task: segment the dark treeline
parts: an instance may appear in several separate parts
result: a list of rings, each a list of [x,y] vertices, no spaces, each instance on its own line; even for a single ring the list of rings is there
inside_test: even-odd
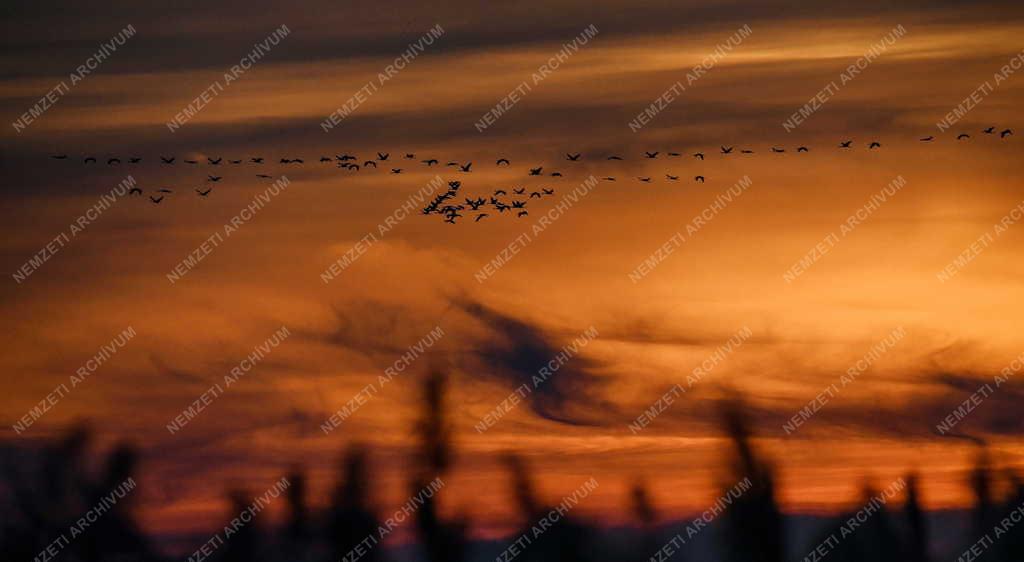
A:
[[[129,446],[117,446],[98,470],[88,470],[89,432],[79,427],[34,456],[8,451],[2,460],[0,560],[18,562],[57,560],[91,562],[185,560],[219,562],[347,562],[520,560],[524,562],[636,562],[649,560],[759,562],[808,561],[922,562],[962,558],[987,562],[1024,562],[1024,486],[1014,474],[995,471],[985,449],[979,446],[975,466],[966,483],[974,491],[974,505],[959,524],[938,529],[919,503],[918,476],[911,474],[900,480],[899,503],[874,501],[882,492],[865,487],[863,500],[851,512],[831,520],[819,518],[812,521],[814,532],[797,541],[792,530],[796,516],[785,517],[778,505],[775,472],[771,463],[758,455],[751,443],[751,428],[738,401],[721,413],[721,425],[733,444],[731,458],[720,475],[723,499],[737,481],[747,485],[704,526],[694,521],[662,522],[646,485],[637,480],[626,503],[636,523],[630,528],[607,529],[592,525],[566,510],[558,517],[550,516],[557,507],[537,495],[531,471],[522,457],[510,452],[504,457],[511,497],[518,510],[521,530],[505,541],[476,541],[469,539],[470,521],[464,516],[443,517],[437,506],[438,497],[448,492],[445,486],[431,488],[431,483],[445,478],[456,459],[445,401],[445,376],[434,373],[423,383],[423,416],[417,425],[420,444],[409,464],[407,479],[411,510],[403,525],[417,537],[414,545],[385,549],[379,536],[387,523],[369,499],[375,484],[367,465],[371,449],[353,444],[344,451],[328,508],[315,510],[308,506],[307,480],[299,468],[286,475],[273,501],[286,504],[286,521],[272,528],[258,511],[226,537],[222,529],[211,529],[212,540],[194,552],[173,559],[159,553],[137,525],[133,476],[139,469],[136,452]],[[254,494],[230,489],[228,521],[252,507]],[[928,552],[938,543],[949,544],[950,552]],[[993,489],[1010,490],[996,498]],[[540,534],[536,523],[547,518]]]

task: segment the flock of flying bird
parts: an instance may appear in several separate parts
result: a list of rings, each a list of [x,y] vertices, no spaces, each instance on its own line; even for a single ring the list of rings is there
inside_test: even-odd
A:
[[[441,215],[447,223],[455,224],[457,219],[465,216],[459,211],[474,212],[474,223],[490,216],[486,210],[491,207],[500,214],[506,213],[520,218],[528,216],[526,206],[529,200],[555,195],[554,189],[542,188],[528,192],[525,187],[511,187],[511,199],[504,200],[510,193],[504,189],[497,189],[487,197],[465,197],[462,203],[458,201],[461,181],[449,181],[447,191],[431,200],[422,210],[423,215]],[[390,168],[390,174],[401,174],[404,170],[391,159],[390,152],[377,152],[375,159],[364,160],[359,164],[360,158],[350,154],[319,157],[320,164],[334,163],[337,168],[354,172],[370,169]],[[196,187],[195,191],[199,197],[208,197],[213,189],[211,184],[221,181],[224,176],[208,174],[204,190]],[[460,174],[473,172],[473,162],[447,161],[444,167],[454,167]],[[528,176],[563,177],[562,171],[545,172],[544,165],[528,169]],[[1014,134],[1008,127],[997,133],[995,126],[981,130],[983,134],[996,135],[1002,140]],[[149,195],[152,204],[160,204],[167,194],[174,193],[170,188],[160,188],[155,190],[158,195]],[[280,158],[279,163],[285,165],[302,165],[306,162],[301,158]],[[224,166],[224,158],[207,157],[204,164],[210,166]],[[580,162],[582,153],[565,153],[565,162]],[[177,161],[175,156],[159,156],[162,165],[175,165]],[[720,146],[720,156],[736,154],[734,146]],[[437,158],[420,159],[419,163],[430,167],[441,164]],[[838,145],[838,149],[854,149],[854,140],[843,140]],[[644,159],[657,159],[662,153],[658,151],[644,151]],[[495,167],[512,166],[508,158],[500,157],[495,162]],[[883,144],[874,139],[867,144],[867,150],[881,149]],[[264,157],[250,157],[247,164],[260,165],[265,163]],[[129,190],[129,196],[143,196],[143,190],[136,186]],[[105,162],[111,166],[122,165],[122,159],[111,157]],[[971,139],[971,134],[963,132],[956,136],[957,142]],[[98,163],[98,158],[88,155],[83,161],[84,165]],[[771,146],[771,154],[787,153],[786,148]],[[640,175],[636,180],[645,183],[652,183],[653,177]],[[226,165],[242,165],[244,159],[228,159]],[[129,157],[127,164],[141,164],[142,157]],[[616,155],[605,156],[606,161],[623,161],[623,157]],[[695,152],[690,156],[702,161],[706,158],[704,152]],[[65,153],[50,156],[58,161],[70,159]],[[668,158],[682,157],[682,152],[664,152]],[[669,181],[679,181],[680,176],[666,173],[665,178]],[[798,146],[794,152],[806,153],[811,150],[806,146]],[[199,165],[199,160],[183,159],[182,164]],[[694,175],[693,182],[705,183],[704,175]],[[416,154],[406,153],[402,160],[417,160]],[[755,150],[740,148],[738,154],[753,154]],[[935,136],[919,138],[920,142],[934,142]],[[259,173],[256,178],[273,179],[271,175]],[[615,176],[603,176],[603,181],[617,181]]]

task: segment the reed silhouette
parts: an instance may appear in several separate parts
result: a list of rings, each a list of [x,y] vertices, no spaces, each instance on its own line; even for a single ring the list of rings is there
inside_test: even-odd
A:
[[[538,494],[535,475],[521,453],[507,452],[501,459],[508,475],[512,502],[518,513],[517,531],[501,542],[470,539],[471,520],[462,515],[443,517],[437,503],[449,491],[447,479],[456,463],[455,431],[449,418],[446,375],[436,370],[422,380],[422,413],[415,430],[419,444],[412,455],[406,482],[409,497],[422,497],[409,526],[415,537],[414,544],[396,550],[376,541],[367,547],[367,537],[380,537],[380,511],[371,498],[377,486],[368,467],[372,448],[351,443],[341,455],[336,482],[325,508],[311,508],[307,479],[301,468],[295,466],[286,477],[290,485],[281,495],[286,518],[273,526],[260,512],[203,559],[212,562],[382,562],[391,560],[441,562],[491,560],[519,537],[527,536],[514,558],[523,562],[618,562],[656,560],[668,537],[688,520],[663,521],[649,486],[637,478],[622,504],[634,521],[632,529],[604,529],[569,512],[553,517],[555,506]],[[973,545],[981,552],[971,559],[987,562],[1021,562],[1024,558],[1024,484],[1015,472],[995,469],[991,454],[984,444],[977,445],[973,467],[963,481],[973,492],[973,508],[959,514],[953,531],[948,522],[936,529],[936,516],[922,508],[919,474],[908,473],[899,501],[884,501],[847,534],[841,531],[879,492],[867,485],[849,512],[833,518],[802,518],[784,515],[777,502],[776,472],[771,461],[758,453],[744,403],[735,399],[722,408],[719,423],[732,445],[729,460],[717,476],[724,490],[747,478],[751,485],[712,522],[705,549],[689,543],[671,555],[674,561],[778,562],[804,559],[817,547],[826,543],[828,561],[919,562],[956,558]],[[5,561],[58,560],[93,562],[158,562],[187,559],[188,555],[171,557],[158,552],[140,528],[135,512],[138,495],[134,491],[120,499],[73,539],[58,545],[56,556],[40,556],[89,510],[129,477],[139,481],[139,454],[129,445],[117,445],[95,471],[90,469],[92,437],[87,425],[77,425],[53,443],[34,449],[3,449],[0,495],[0,558]],[[248,490],[232,489],[228,493],[227,521],[248,508],[255,497]],[[803,535],[811,540],[794,541],[795,525],[813,525],[817,531]],[[936,536],[955,544],[942,553],[934,552]],[[437,479],[444,484],[429,496],[420,493]],[[210,537],[223,530],[210,529]]]

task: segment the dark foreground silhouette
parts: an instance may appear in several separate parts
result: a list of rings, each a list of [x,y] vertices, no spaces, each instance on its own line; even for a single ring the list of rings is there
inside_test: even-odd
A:
[[[417,425],[420,442],[407,474],[411,510],[407,529],[414,529],[415,544],[388,549],[377,539],[387,524],[368,499],[373,486],[367,465],[370,449],[353,444],[343,453],[337,483],[327,509],[314,511],[307,504],[306,480],[300,469],[285,476],[277,500],[287,503],[287,521],[272,529],[258,512],[236,526],[231,534],[210,530],[216,540],[193,546],[195,553],[172,558],[159,554],[135,522],[132,492],[116,495],[140,468],[131,446],[117,447],[98,471],[88,469],[89,432],[79,427],[35,456],[4,452],[0,493],[0,559],[11,562],[208,560],[212,562],[338,562],[408,560],[447,562],[486,560],[535,562],[702,561],[765,562],[825,560],[834,561],[920,562],[961,558],[986,562],[1024,562],[1024,486],[1015,474],[996,474],[984,448],[979,446],[975,466],[967,481],[976,499],[969,513],[937,525],[938,518],[920,508],[917,475],[904,476],[896,501],[876,502],[882,492],[865,488],[863,501],[851,512],[831,520],[783,515],[778,507],[773,466],[757,454],[750,441],[751,431],[738,401],[722,411],[721,426],[733,443],[731,459],[720,475],[723,496],[731,499],[702,524],[695,520],[659,522],[656,508],[643,482],[636,482],[627,500],[636,523],[630,528],[602,529],[579,519],[569,509],[553,518],[559,507],[537,496],[529,468],[520,457],[510,452],[505,458],[512,495],[519,512],[521,531],[501,541],[473,541],[469,537],[470,522],[464,517],[442,518],[436,500],[448,491],[445,486],[431,488],[431,483],[447,474],[454,461],[451,431],[445,416],[445,377],[437,373],[426,378],[423,387],[424,415]],[[254,495],[231,489],[229,519],[251,508]],[[741,493],[730,494],[737,482],[746,482]],[[941,557],[934,554],[936,544],[946,545]],[[1009,490],[995,498],[993,489]]]

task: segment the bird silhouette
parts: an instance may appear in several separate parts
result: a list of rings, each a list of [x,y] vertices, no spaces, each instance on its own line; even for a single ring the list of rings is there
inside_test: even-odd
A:
[[[623,160],[621,157],[614,155],[607,157],[607,160],[619,160],[619,161]]]
[[[376,169],[378,167],[376,162],[372,160],[368,160],[364,162],[363,167],[373,166]]]
[[[489,216],[487,213],[482,213],[478,215],[477,215],[474,221],[474,222],[478,222],[482,219]]]
[[[524,194],[525,192],[525,188],[519,188],[517,189],[513,189],[513,193],[516,194]]]
[[[782,148],[772,147],[771,149],[773,153],[784,153],[786,149]]]
[[[698,175],[694,177],[694,180],[697,182],[703,183],[706,181],[705,180],[704,176],[700,175]]]
[[[517,217],[520,218],[526,216],[528,216],[528,211],[524,210],[518,212]]]
[[[164,196],[157,197],[149,196],[150,200],[155,204],[159,204],[164,198]]]
[[[534,191],[530,194],[529,198],[540,198],[541,196],[540,192]]]
[[[421,162],[426,164],[429,166],[431,166],[439,163],[440,162],[436,159],[431,158],[431,159],[422,160]]]
[[[877,141],[873,141],[869,144],[868,149],[880,148],[881,144]]]
[[[84,163],[96,163],[97,161],[98,160],[94,157],[87,157],[84,159]]]
[[[207,157],[208,163],[211,165],[220,165],[222,158],[216,158],[216,159],[209,157]]]
[[[700,159],[700,160],[704,160],[704,154],[700,152],[696,152],[698,153],[693,154],[694,157]]]
[[[459,166],[461,165],[457,162],[455,161],[451,161],[447,163],[446,166]]]
[[[554,189],[544,188],[542,188],[542,193],[545,195],[553,195],[554,193]]]
[[[724,154],[728,154],[732,153],[733,149],[733,147],[729,147],[721,146],[721,153]]]
[[[400,174],[402,171],[402,169],[400,168],[392,168],[391,171],[392,174]]]
[[[957,140],[962,140],[970,138],[970,135],[966,133],[962,133],[957,136]]]
[[[411,153],[407,153],[404,157],[406,159],[414,159],[415,157],[415,155]]]
[[[259,164],[263,163],[264,159],[263,157],[254,157],[250,158],[250,163],[254,163]]]
[[[1012,130],[1010,129],[1006,129],[1000,132],[1000,138],[1005,138],[1005,137],[1013,134]]]
[[[668,152],[667,155],[671,157],[677,157],[681,156],[681,154],[677,152]]]
[[[566,159],[570,161],[578,161],[581,155],[581,153],[577,153],[573,154],[571,153],[567,153],[566,155]]]
[[[256,177],[270,179],[272,176],[264,174],[257,174]]]
[[[128,192],[129,195],[137,195],[141,196],[143,193],[141,188],[137,187],[132,187]]]
[[[222,176],[216,176],[208,175],[208,180],[213,182],[217,182],[221,180],[222,178]]]
[[[358,160],[355,156],[347,154],[341,155],[336,155],[336,159],[343,162],[353,160]]]
[[[666,174],[666,178],[672,181],[677,181],[679,178],[679,176],[675,176],[670,174]]]
[[[192,164],[196,164],[199,163],[195,160],[184,160],[185,163]]]
[[[380,161],[385,161],[389,158],[390,154],[388,153],[383,153],[379,152],[378,151],[377,156]]]
[[[799,148],[798,146],[797,152],[807,152],[810,150],[805,146],[800,146]]]
[[[234,165],[236,165],[241,164],[242,160],[240,159],[235,160],[229,159],[229,162]]]
[[[925,137],[919,139],[919,141],[924,142],[930,142],[934,140],[934,136],[932,135]]]
[[[470,172],[471,170],[472,162],[469,162],[469,163],[459,166],[460,170],[463,172]]]
[[[982,131],[983,133],[990,134],[994,134],[995,130],[995,126],[990,126]]]
[[[852,146],[852,140],[848,140],[840,143],[839,147],[842,148],[851,148]]]
[[[645,151],[644,153],[647,159],[652,159],[656,158],[660,151],[650,152]]]
[[[141,162],[141,158],[139,157],[130,157],[129,159],[129,163],[134,164]]]
[[[319,162],[323,163],[324,162],[329,162],[333,161],[333,159],[329,157],[323,156],[321,156],[319,160]]]
[[[204,191],[202,191],[197,188],[194,190],[201,196],[205,197],[209,195],[209,194],[212,190],[212,188],[209,188]]]
[[[753,150],[747,149],[741,149],[741,153],[744,154],[753,154],[754,152]]]
[[[161,188],[157,190],[157,191],[161,193],[173,193],[173,191],[171,189],[167,188]]]
[[[495,190],[494,193],[495,196],[500,195],[507,195],[507,193],[506,191],[502,189],[497,189],[499,190]]]
[[[555,177],[561,177],[564,175],[560,172],[555,171],[557,172],[551,172],[550,176]]]
[[[121,160],[117,158],[111,158],[107,160],[107,164],[109,165],[120,164]]]
[[[66,159],[69,157],[65,154],[60,154],[62,155],[51,155],[51,158],[61,160]]]
[[[638,177],[637,179],[642,182],[649,183],[651,182],[651,178],[649,177]]]
[[[503,163],[507,166],[510,165],[510,161],[506,158],[500,158],[496,161],[496,165],[499,166]]]
[[[529,172],[529,175],[534,176],[538,176],[542,173],[543,167],[538,167],[536,168],[531,168]]]
[[[175,157],[168,157],[160,156],[162,163],[167,164],[173,164],[175,160]]]

